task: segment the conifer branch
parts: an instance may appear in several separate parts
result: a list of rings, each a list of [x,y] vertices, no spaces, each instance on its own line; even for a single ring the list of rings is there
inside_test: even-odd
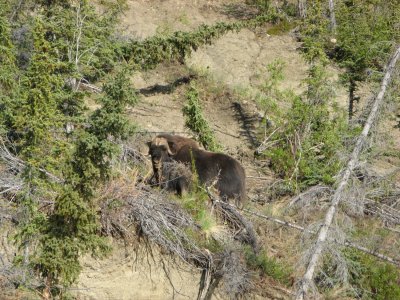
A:
[[[5,144],[3,139],[0,136],[0,160],[1,160],[6,163],[9,167],[11,169],[15,171],[20,172],[27,166],[27,163],[21,159],[11,153],[7,148]],[[56,182],[62,182],[63,180],[58,177],[50,172],[42,168],[38,168],[38,170]]]
[[[122,54],[125,59],[129,61],[130,65],[135,69],[142,70],[147,70],[153,68],[163,61],[173,60],[177,60],[182,62],[184,58],[203,45],[210,44],[215,40],[219,38],[223,35],[229,32],[237,32],[245,28],[249,28],[259,26],[278,19],[278,15],[272,12],[271,14],[259,16],[253,19],[239,22],[229,23],[219,22],[211,26],[202,24],[197,30],[190,32],[177,31],[168,36],[156,36],[148,38],[143,41],[133,40],[121,47]]]

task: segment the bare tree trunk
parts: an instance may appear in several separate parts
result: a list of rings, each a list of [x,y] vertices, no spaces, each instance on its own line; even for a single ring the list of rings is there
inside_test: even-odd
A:
[[[336,28],[337,26],[336,21],[334,8],[334,4],[333,0],[329,0],[329,5],[330,17],[330,21],[331,31],[334,35],[336,32]]]
[[[357,102],[359,101],[359,97],[355,96],[355,92],[357,87],[356,82],[355,83],[354,79],[350,78],[349,83],[349,106],[348,108],[349,120],[351,120],[354,114],[354,102],[357,101]]]
[[[386,261],[398,267],[400,267],[400,261],[391,257],[384,255],[375,251],[373,251],[359,245],[353,243],[349,241],[345,241],[344,244],[346,246],[354,248],[362,252],[366,253],[375,257],[381,260]]]
[[[306,17],[306,0],[298,0],[298,7],[297,5],[298,12],[298,16],[303,19]]]
[[[308,263],[307,268],[300,283],[296,296],[296,300],[304,300],[312,281],[314,275],[314,271],[324,248],[324,244],[328,237],[328,232],[336,211],[336,209],[342,197],[344,189],[346,187],[352,171],[358,162],[359,156],[364,144],[371,127],[375,120],[378,114],[378,110],[382,102],[387,87],[390,82],[392,72],[393,72],[395,65],[400,55],[400,45],[391,59],[382,82],[380,91],[373,104],[371,111],[365,124],[362,132],[358,138],[354,149],[351,155],[351,158],[341,176],[341,179],[334,194],[323,224],[320,229],[314,248],[313,253]]]

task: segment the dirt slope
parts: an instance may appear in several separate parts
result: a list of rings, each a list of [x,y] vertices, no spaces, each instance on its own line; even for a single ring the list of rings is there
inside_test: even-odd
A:
[[[213,95],[203,101],[204,115],[210,123],[218,140],[224,147],[225,151],[242,161],[248,176],[262,176],[268,179],[263,181],[248,179],[249,195],[258,187],[269,186],[268,174],[260,174],[251,159],[252,145],[243,133],[244,129],[234,105],[238,100],[230,92],[234,90],[255,90],[266,76],[266,65],[278,59],[285,61],[284,73],[285,79],[280,88],[291,89],[297,93],[304,91],[303,82],[307,75],[307,65],[297,50],[299,43],[289,34],[278,36],[268,36],[261,28],[254,31],[244,29],[238,33],[230,33],[218,40],[212,45],[203,47],[186,60],[186,65],[166,64],[151,71],[136,74],[131,78],[135,86],[142,94],[140,103],[130,110],[131,119],[137,123],[141,131],[150,133],[144,137],[149,139],[158,132],[173,132],[190,136],[190,132],[185,128],[182,110],[185,100],[185,81],[175,89],[171,89],[171,82],[179,83],[193,73],[206,73],[217,84],[212,87]],[[160,266],[135,263],[131,256],[125,258],[123,248],[114,251],[111,258],[98,262],[91,259],[84,259],[84,270],[81,275],[75,292],[79,299],[173,299],[172,286]],[[191,30],[203,23],[212,24],[218,21],[233,21],[226,15],[226,4],[233,1],[199,0],[195,1],[165,0],[138,0],[128,2],[129,8],[124,15],[122,30],[127,34],[142,39],[158,33],[170,33],[176,30]],[[194,299],[197,294],[199,272],[194,270],[190,273],[172,269],[170,276],[175,288],[182,294],[176,294],[174,299]],[[280,256],[279,243],[288,240],[282,233],[282,229],[272,230],[267,232],[274,241],[267,246],[268,252]],[[248,115],[258,114],[254,100],[249,96],[247,100],[242,99],[240,105]],[[338,87],[337,92],[339,105],[346,106],[346,90]],[[288,294],[271,291],[268,297],[272,299],[285,299]],[[338,71],[332,68],[333,78],[338,80]],[[147,153],[146,145],[138,145],[142,152]],[[269,206],[266,210],[279,209],[280,203],[273,208]],[[371,91],[364,89],[365,97]],[[291,251],[297,251],[294,245]]]
[[[97,261],[89,257],[84,259],[84,269],[80,276],[78,286],[72,289],[72,293],[80,300],[128,300],[133,299],[148,300],[179,299],[195,299],[197,295],[200,272],[196,270],[188,270],[186,266],[181,265],[176,268],[166,263],[170,271],[167,276],[160,262],[160,256],[157,252],[154,258],[146,257],[142,255],[138,258],[134,253],[126,253],[122,246],[115,245],[114,250],[111,256],[105,260]],[[169,280],[174,284],[175,292],[173,288]]]
[[[254,89],[266,75],[266,65],[277,59],[284,60],[288,67],[283,71],[286,78],[281,88],[290,88],[300,93],[304,88],[300,83],[306,76],[306,65],[296,49],[299,45],[290,35],[280,36],[270,36],[247,30],[243,30],[238,33],[229,33],[211,45],[200,49],[187,59],[185,66],[166,64],[148,72],[135,74],[132,79],[136,88],[142,91],[141,102],[130,110],[131,119],[137,123],[142,131],[156,132],[165,131],[190,135],[184,124],[182,109],[185,99],[183,85],[175,89],[172,93],[163,91],[173,82],[194,72],[206,72],[218,86],[213,88],[216,96],[203,101],[204,114],[214,130],[218,140],[224,147],[226,152],[242,160],[248,176],[257,176],[256,167],[247,159],[241,159],[238,154],[242,153],[251,156],[251,143],[240,133],[243,129],[233,103],[239,99],[230,98],[218,99],[218,93],[225,94],[234,89]],[[114,250],[112,257],[99,262],[88,258],[84,259],[84,269],[74,292],[78,299],[173,299],[172,288],[162,269],[152,264],[150,276],[148,267],[133,262],[133,258],[124,258],[123,249]],[[175,30],[192,30],[202,23],[211,24],[220,21],[232,21],[224,12],[224,5],[233,1],[202,1],[145,0],[141,1],[128,1],[129,9],[125,13],[122,27],[124,32],[141,39],[159,33],[169,33]],[[171,278],[176,288],[181,294],[174,295],[176,299],[194,299],[197,295],[199,272],[183,273],[172,269]],[[250,98],[241,103],[244,110],[250,114],[258,113],[254,101]],[[271,299],[284,299],[273,288],[269,293]],[[250,179],[248,184],[250,189],[255,186]],[[145,153],[147,148],[140,144],[141,150]],[[262,181],[264,186],[269,181]]]

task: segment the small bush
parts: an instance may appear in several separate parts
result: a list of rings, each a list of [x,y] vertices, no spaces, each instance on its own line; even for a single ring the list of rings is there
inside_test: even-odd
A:
[[[381,262],[369,255],[364,254],[356,250],[351,250],[347,249],[345,254],[350,266],[350,282],[355,289],[356,294],[356,298],[384,300],[388,299],[400,299],[400,270],[392,265]]]
[[[260,13],[266,13],[270,10],[271,4],[271,0],[246,0],[246,4],[254,6],[258,9]]]
[[[223,246],[216,240],[212,236],[212,232],[217,228],[217,222],[213,215],[209,212],[207,207],[207,203],[209,199],[207,193],[197,185],[196,185],[193,191],[189,194],[182,198],[178,199],[182,204],[185,210],[191,214],[201,230],[195,231],[188,229],[187,233],[196,243],[199,247],[207,249],[214,253],[218,252],[223,250]]]
[[[248,266],[254,269],[262,270],[262,274],[264,274],[271,277],[279,282],[288,286],[291,284],[291,269],[280,262],[273,258],[268,257],[266,253],[263,250],[260,254],[256,255],[250,248],[246,248],[245,253]]]
[[[264,153],[270,160],[271,168],[281,177],[291,182],[295,188],[303,189],[307,187],[321,183],[330,185],[334,183],[334,176],[340,171],[341,163],[337,154],[344,150],[344,139],[351,134],[344,113],[332,107],[333,97],[332,84],[322,66],[315,65],[310,69],[307,81],[308,89],[304,96],[291,95],[291,107],[278,122],[278,128],[269,128],[266,135],[271,134],[271,145]]]
[[[286,19],[282,19],[284,20],[281,20],[272,26],[267,30],[267,33],[271,35],[280,35],[288,32],[293,29],[296,25],[296,23],[292,22],[290,22]]]
[[[307,104],[301,99],[297,97],[292,101],[292,107],[287,114],[285,119],[288,120],[283,130],[274,137],[276,143],[272,148],[267,150],[265,154],[271,159],[271,166],[274,171],[282,177],[295,182],[301,189],[307,186],[311,186],[319,183],[330,184],[334,183],[334,177],[340,169],[341,164],[336,154],[342,149],[342,130],[345,130],[345,120],[339,116],[333,120],[325,108]]]
[[[183,113],[186,117],[185,125],[197,135],[198,139],[203,145],[207,150],[213,151],[217,151],[221,149],[221,146],[217,142],[212,131],[206,119],[204,118],[203,113],[199,100],[199,94],[197,90],[192,84],[187,93],[187,103],[183,109]]]
[[[260,87],[262,94],[257,97],[256,98],[257,103],[264,112],[264,117],[268,114],[266,113],[272,114],[270,112],[277,113],[277,101],[283,97],[283,93],[278,88],[279,84],[285,79],[283,72],[286,64],[282,59],[277,59],[267,65],[268,79]]]

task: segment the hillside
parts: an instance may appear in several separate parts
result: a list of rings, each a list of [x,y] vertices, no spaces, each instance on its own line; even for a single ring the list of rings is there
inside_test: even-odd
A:
[[[339,46],[332,44],[330,32],[323,31],[307,40],[307,34],[313,30],[303,23],[327,25],[316,16],[319,9],[310,8],[309,19],[300,20],[290,14],[296,5],[289,1],[279,2],[277,13],[279,21],[250,26],[214,35],[211,42],[202,42],[180,56],[163,59],[149,67],[146,62],[145,47],[132,43],[173,36],[175,32],[196,32],[203,23],[211,27],[219,22],[244,22],[273,8],[272,1],[206,0],[127,0],[114,33],[105,36],[118,55],[94,51],[103,41],[93,41],[90,33],[87,38],[88,46],[82,53],[82,64],[65,76],[70,80],[77,72],[88,80],[66,89],[77,94],[60,97],[74,109],[79,98],[88,109],[76,114],[66,111],[67,119],[40,117],[50,136],[39,133],[40,143],[16,142],[15,150],[5,144],[8,122],[15,122],[14,132],[37,124],[23,114],[7,120],[12,113],[0,115],[2,140],[0,168],[6,176],[0,177],[1,264],[0,287],[8,288],[3,299],[50,299],[69,295],[74,299],[196,299],[205,272],[202,255],[209,256],[210,273],[216,276],[212,299],[293,299],[313,250],[313,246],[337,184],[379,89],[386,64],[398,39],[398,33],[391,35],[392,43],[382,51],[383,55],[366,59],[365,69],[354,68],[337,53],[343,49],[338,32]],[[399,244],[400,216],[400,187],[399,72],[397,67],[379,115],[346,189],[314,278],[308,299],[388,299],[400,294]],[[226,215],[229,210],[203,191],[181,198],[153,187],[147,181],[152,172],[147,143],[160,133],[169,133],[201,139],[203,134],[189,129],[184,111],[191,89],[196,91],[202,112],[221,151],[237,159],[245,169],[247,202],[242,210]],[[57,261],[59,253],[32,259],[34,268],[26,272],[29,248],[18,251],[11,240],[26,215],[40,221],[32,228],[33,237],[47,236],[55,224],[78,224],[67,236],[82,229],[86,234],[77,234],[80,245],[66,246],[61,255],[76,262],[79,272],[55,270],[68,280],[51,282],[50,261]],[[40,210],[46,217],[42,219],[33,213],[20,195],[24,190],[21,186],[37,187]],[[64,212],[73,202],[61,201],[75,192],[87,202],[75,202],[82,219]],[[356,79],[353,107],[349,118],[349,83]],[[120,1],[100,1],[95,5],[100,14],[107,14],[108,4]],[[37,177],[25,177],[24,165],[39,169]],[[153,225],[166,223],[166,229],[157,228],[162,238],[147,228]],[[99,229],[85,223],[92,218],[87,210],[95,213]],[[74,124],[73,130],[60,137],[65,124]],[[99,249],[103,250],[111,245],[110,253],[91,257]],[[255,251],[252,229],[256,234],[260,252]],[[336,10],[347,13],[345,3],[340,1]],[[43,114],[51,115],[54,111],[43,104]],[[64,74],[68,68],[62,65],[54,74]],[[17,254],[19,268],[12,267],[13,256]],[[379,2],[383,19],[387,4]],[[113,144],[124,150],[114,155]],[[129,67],[119,67],[120,56]],[[391,18],[400,25],[400,13]],[[321,52],[305,51],[320,46]],[[93,51],[92,57],[85,57],[85,51]],[[78,30],[71,35],[74,41],[79,34]],[[19,180],[8,190],[9,182]],[[29,234],[29,225],[21,234]],[[68,252],[75,247],[78,255]],[[59,84],[54,80],[50,90]],[[135,125],[132,135],[129,125]],[[182,245],[184,250],[173,252]],[[96,238],[101,231],[102,241]],[[8,86],[0,80],[0,87]],[[45,76],[38,81],[47,82]],[[268,10],[262,4],[269,3]]]
[[[210,123],[218,141],[223,145],[224,151],[240,159],[245,166],[248,177],[248,194],[263,198],[262,189],[275,182],[276,178],[271,177],[271,170],[260,167],[259,163],[251,159],[254,148],[234,105],[239,102],[245,114],[253,118],[251,134],[256,132],[255,126],[259,126],[257,117],[260,113],[251,94],[240,96],[247,90],[257,90],[260,83],[267,78],[266,66],[278,58],[286,63],[283,73],[285,80],[280,84],[279,89],[290,89],[297,93],[303,92],[305,88],[304,81],[307,75],[307,65],[298,49],[302,46],[290,32],[273,35],[265,34],[266,27],[253,30],[244,29],[237,33],[231,33],[223,37],[211,45],[198,50],[186,59],[185,65],[166,64],[148,72],[136,74],[133,78],[134,85],[142,92],[141,101],[130,113],[133,119],[140,127],[148,140],[160,132],[173,132],[189,136],[192,134],[185,127],[182,112],[187,84],[180,85],[173,91],[167,90],[171,85],[194,74],[205,74],[204,82],[199,83],[209,96],[202,100],[205,115]],[[159,32],[172,32],[178,30],[190,30],[202,23],[211,24],[216,21],[231,20],[225,6],[230,1],[198,1],[191,3],[184,1],[152,1],[144,3],[139,1],[129,1],[129,9],[124,16],[123,23],[128,31],[141,38],[147,37]],[[160,270],[152,272],[153,287],[151,294],[138,294],[150,280],[146,277],[143,283],[142,272],[130,271],[136,267],[129,263],[121,269],[110,271],[110,278],[118,277],[118,285],[122,287],[114,295],[115,281],[109,282],[109,275],[103,275],[102,279],[96,280],[96,285],[103,287],[102,291],[86,293],[95,297],[106,293],[110,299],[119,298],[129,299],[134,298],[165,299],[168,295],[172,297],[172,287],[164,276],[159,277]],[[258,231],[269,254],[286,261],[290,258],[290,265],[296,265],[298,241],[300,237],[297,232],[277,227],[273,224],[251,217],[259,227]],[[194,298],[197,290],[198,276],[194,281],[192,276],[198,272],[192,270],[191,273],[180,273],[182,277],[172,281],[179,294],[175,295],[176,299]],[[249,205],[251,210],[281,213],[288,201],[276,199],[271,203],[257,207],[255,203]],[[378,160],[370,167],[383,175],[392,172],[399,166],[399,161]],[[290,298],[284,287],[275,289],[276,283],[270,283],[270,297],[274,299],[283,299]],[[346,104],[347,94],[345,88],[336,81],[337,102]],[[85,282],[81,287],[90,288],[91,277],[96,276],[94,271],[83,272],[80,282]],[[362,99],[359,110],[371,94],[372,90],[365,86],[360,94]],[[332,67],[330,71],[334,79],[338,80],[338,70]],[[393,130],[390,139],[398,139],[400,134]],[[297,220],[289,217],[284,219],[303,224],[301,220]],[[140,145],[141,150],[145,155],[147,150],[146,145]],[[126,286],[130,286],[132,295],[126,291]],[[158,17],[161,11],[163,18]],[[266,177],[261,180],[257,177]],[[80,295],[87,294],[81,291]]]

